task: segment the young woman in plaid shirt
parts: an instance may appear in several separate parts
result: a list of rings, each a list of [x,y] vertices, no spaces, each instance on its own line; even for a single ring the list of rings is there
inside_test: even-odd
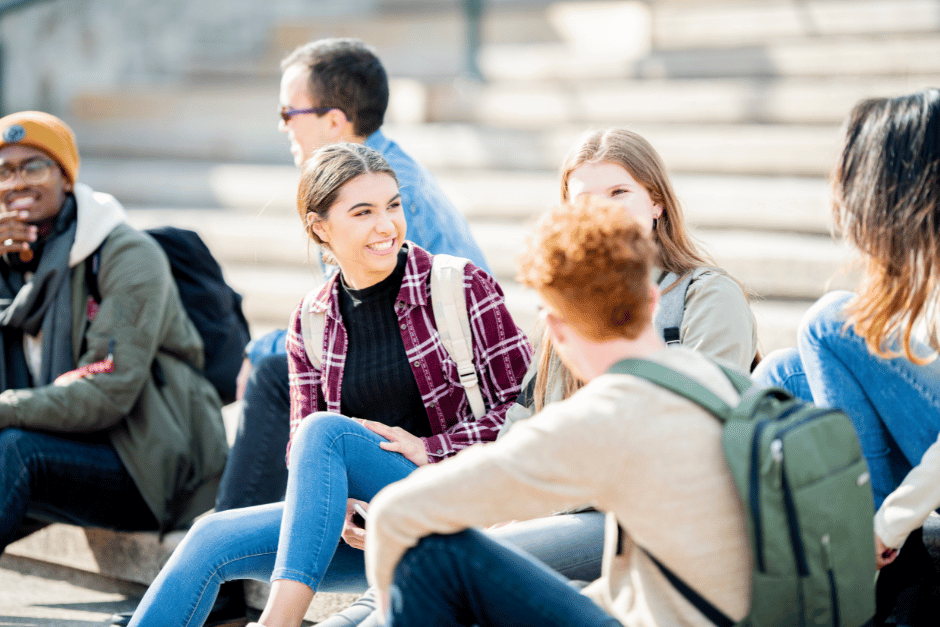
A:
[[[442,460],[471,445],[495,439],[531,360],[531,347],[506,310],[502,292],[494,279],[471,263],[465,267],[464,285],[473,338],[473,356],[487,413],[475,420],[457,372],[438,335],[430,302],[429,278],[433,256],[405,240],[406,223],[394,172],[377,152],[359,144],[338,144],[319,149],[305,165],[298,193],[298,208],[309,236],[332,255],[341,270],[324,285],[310,309],[325,314],[321,367],[313,366],[303,345],[300,308],[293,313],[287,344],[290,365],[291,421],[290,469],[285,502],[222,512],[204,518],[194,526],[162,570],[136,610],[130,625],[203,625],[222,581],[250,578],[273,581],[271,595],[260,621],[268,627],[299,625],[342,537],[361,548],[364,534],[351,520],[354,501],[366,505],[381,488],[408,475],[414,468]]]

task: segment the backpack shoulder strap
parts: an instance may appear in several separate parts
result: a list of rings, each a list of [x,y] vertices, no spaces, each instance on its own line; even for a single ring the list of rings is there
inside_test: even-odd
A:
[[[301,306],[300,314],[302,337],[306,353],[312,365],[318,369],[322,369],[323,338],[325,330],[325,312],[311,312],[312,305],[322,289],[322,285],[308,292]]]
[[[469,260],[444,254],[437,254],[433,259],[430,282],[432,309],[441,339],[447,352],[456,363],[461,383],[464,388],[474,417],[478,419],[485,415],[485,406],[473,359],[472,335],[464,287],[464,269]]]
[[[657,559],[652,553],[641,547],[645,554],[651,559],[671,585],[693,605],[707,618],[718,627],[733,627],[736,623],[722,611],[702,596],[671,570]]]
[[[91,298],[97,303],[101,304],[101,297],[98,279],[100,268],[102,247],[107,240],[104,240],[85,260],[85,282]]]
[[[733,411],[731,406],[701,384],[683,374],[652,361],[640,359],[625,359],[613,365],[607,372],[633,375],[647,380],[698,404],[723,422],[729,420]]]
[[[684,316],[685,302],[688,289],[693,279],[694,271],[689,271],[681,277],[671,272],[662,279],[659,284],[662,294],[658,306],[654,324],[659,334],[667,344],[679,344],[681,324]],[[668,291],[664,290],[671,287]]]

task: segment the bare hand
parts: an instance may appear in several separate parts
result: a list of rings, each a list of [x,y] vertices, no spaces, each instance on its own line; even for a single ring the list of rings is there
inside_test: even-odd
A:
[[[360,500],[348,498],[342,534],[342,539],[349,545],[360,550],[365,550],[365,543],[366,533],[364,527],[360,526],[353,521],[353,516],[356,514],[353,508],[354,504],[359,504],[364,510],[368,510],[368,503]],[[361,517],[357,516],[356,519],[361,521]]]
[[[22,221],[29,216],[27,212],[6,211],[8,212],[0,212],[0,254],[11,252],[22,252],[30,251],[30,243],[35,242],[38,236],[37,227]]]
[[[874,538],[875,542],[875,547],[876,565],[879,570],[895,561],[895,560],[899,554],[899,550],[885,546],[879,537],[875,534]]]
[[[380,447],[384,450],[399,453],[417,466],[428,465],[429,461],[423,440],[399,427],[391,427],[375,421],[362,420],[362,425],[377,434],[390,441],[380,443]]]

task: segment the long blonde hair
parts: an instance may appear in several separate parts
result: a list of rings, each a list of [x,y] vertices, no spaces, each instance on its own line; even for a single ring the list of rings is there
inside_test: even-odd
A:
[[[634,179],[646,189],[654,203],[660,205],[664,210],[654,225],[653,235],[660,248],[656,263],[661,269],[681,275],[703,265],[714,265],[713,261],[694,241],[686,230],[684,215],[661,157],[646,139],[634,132],[620,128],[590,131],[580,138],[568,152],[561,169],[561,199],[570,200],[568,187],[571,173],[581,165],[608,162],[619,165],[628,171]]]
[[[658,248],[656,264],[660,269],[681,276],[700,267],[716,265],[709,255],[701,249],[687,231],[684,215],[662,158],[647,140],[635,132],[621,128],[588,131],[577,140],[564,159],[560,179],[562,201],[570,201],[569,180],[572,172],[583,165],[607,162],[619,165],[628,171],[634,179],[646,189],[652,201],[663,208],[661,216],[654,222],[653,236]],[[547,329],[543,333],[537,358],[538,366],[534,391],[536,411],[540,411],[548,394],[549,372],[554,353]],[[567,398],[585,384],[565,368],[554,375],[560,377],[561,397]],[[759,351],[752,362],[751,369],[760,361]]]
[[[843,147],[832,176],[834,222],[848,240],[864,254],[864,273],[858,294],[847,309],[848,322],[865,341],[871,352],[883,358],[904,356],[914,363],[924,364],[933,360],[940,349],[940,176],[940,90],[929,89],[902,97],[869,99],[856,104],[846,123]],[[926,324],[928,345],[935,351],[928,357],[915,355],[912,345],[913,329],[920,320]],[[891,346],[895,340],[900,341],[900,350]]]

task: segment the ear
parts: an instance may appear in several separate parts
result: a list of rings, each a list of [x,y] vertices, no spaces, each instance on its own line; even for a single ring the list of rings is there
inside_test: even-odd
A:
[[[565,323],[562,320],[552,313],[545,313],[545,319],[548,330],[552,339],[553,343],[564,343],[567,331]]]
[[[326,125],[327,133],[334,141],[340,141],[345,138],[354,136],[352,125],[342,110],[333,108],[324,114]]]
[[[325,221],[319,219],[319,216],[312,212],[307,214],[305,218],[308,230],[314,233],[325,243],[329,243],[329,238],[328,229],[326,228]]]
[[[661,218],[664,212],[662,205],[658,204],[654,204],[653,207],[654,210],[653,215],[653,219],[657,219]]]

